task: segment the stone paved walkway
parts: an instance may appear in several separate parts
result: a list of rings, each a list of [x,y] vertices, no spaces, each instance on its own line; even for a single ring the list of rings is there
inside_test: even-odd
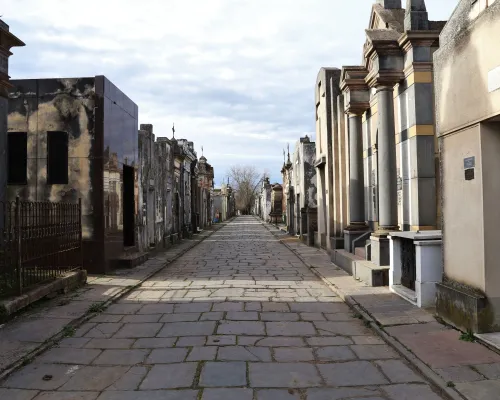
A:
[[[13,374],[0,385],[0,399],[19,400],[216,400],[305,400],[361,399],[368,400],[434,400],[442,398],[393,351],[349,311],[348,307],[287,248],[253,217],[239,217],[144,283],[140,287],[81,327],[76,333]]]

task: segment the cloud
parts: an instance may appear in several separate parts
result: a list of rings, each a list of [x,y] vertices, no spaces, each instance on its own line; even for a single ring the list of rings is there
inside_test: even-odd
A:
[[[62,77],[105,75],[139,105],[139,123],[153,123],[156,136],[171,136],[172,122],[176,123],[176,135],[194,141],[197,150],[204,146],[204,154],[215,168],[216,182],[221,182],[230,166],[239,163],[269,170],[273,181],[278,181],[282,162],[282,150],[288,142],[292,146],[300,137],[314,132],[314,83],[320,66],[356,65],[361,61],[362,46],[372,4],[372,0],[355,0],[348,2],[337,0],[115,0],[3,0],[1,12],[11,31],[27,43],[26,47],[13,49],[14,54],[11,58],[10,73],[13,78]],[[427,1],[431,19],[447,19],[456,4],[456,0]]]

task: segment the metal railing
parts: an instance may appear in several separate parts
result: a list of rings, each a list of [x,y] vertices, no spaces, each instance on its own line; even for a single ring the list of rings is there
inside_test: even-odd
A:
[[[82,242],[82,213],[81,200],[76,204],[63,203],[22,201],[18,198],[12,202],[0,202],[0,298],[18,295],[38,284],[43,283],[82,267],[83,263]]]

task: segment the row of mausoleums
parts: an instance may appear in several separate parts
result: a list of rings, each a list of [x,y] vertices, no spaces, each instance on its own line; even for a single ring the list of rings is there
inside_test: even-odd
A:
[[[436,307],[438,315],[459,327],[481,332],[497,330],[500,323],[500,251],[498,231],[500,224],[500,179],[497,172],[500,168],[500,55],[496,42],[500,34],[500,1],[479,1],[461,0],[448,22],[429,20],[425,0],[408,0],[404,10],[401,0],[378,0],[373,6],[363,50],[363,65],[321,68],[315,86],[316,123],[316,143],[304,137],[297,144],[293,156],[283,163],[283,184],[264,183],[254,210],[264,219],[286,224],[288,231],[329,252],[333,262],[369,285],[389,285],[393,291],[420,307]]]
[[[191,141],[175,138],[174,127],[171,138],[154,136],[152,124],[138,124],[139,115],[138,106],[105,76],[70,78],[9,80],[7,65],[11,47],[25,45],[11,33],[8,26],[0,20],[0,56],[5,58],[5,63],[0,64],[0,187],[0,201],[13,201],[18,197],[22,200],[36,202],[44,201],[73,203],[82,202],[82,226],[84,267],[91,273],[106,273],[114,266],[132,266],[143,261],[149,251],[170,245],[212,224],[216,216],[226,219],[232,215],[227,203],[235,196],[225,187],[223,196],[213,188],[214,170],[203,155],[199,159]]]

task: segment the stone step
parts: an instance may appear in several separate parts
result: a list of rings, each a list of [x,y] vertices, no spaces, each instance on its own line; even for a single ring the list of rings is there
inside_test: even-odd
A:
[[[361,258],[366,260],[366,250],[364,246],[362,247],[356,247],[354,253],[356,255]]]
[[[120,257],[110,260],[110,264],[111,268],[116,269],[129,268],[133,268],[141,264],[146,261],[149,257],[149,252],[134,252],[132,253],[123,253]]]
[[[355,254],[350,253],[344,250],[335,250],[335,264],[350,274],[355,279],[365,282],[367,285],[375,287],[380,286],[388,286],[389,282],[389,266],[379,266]]]

